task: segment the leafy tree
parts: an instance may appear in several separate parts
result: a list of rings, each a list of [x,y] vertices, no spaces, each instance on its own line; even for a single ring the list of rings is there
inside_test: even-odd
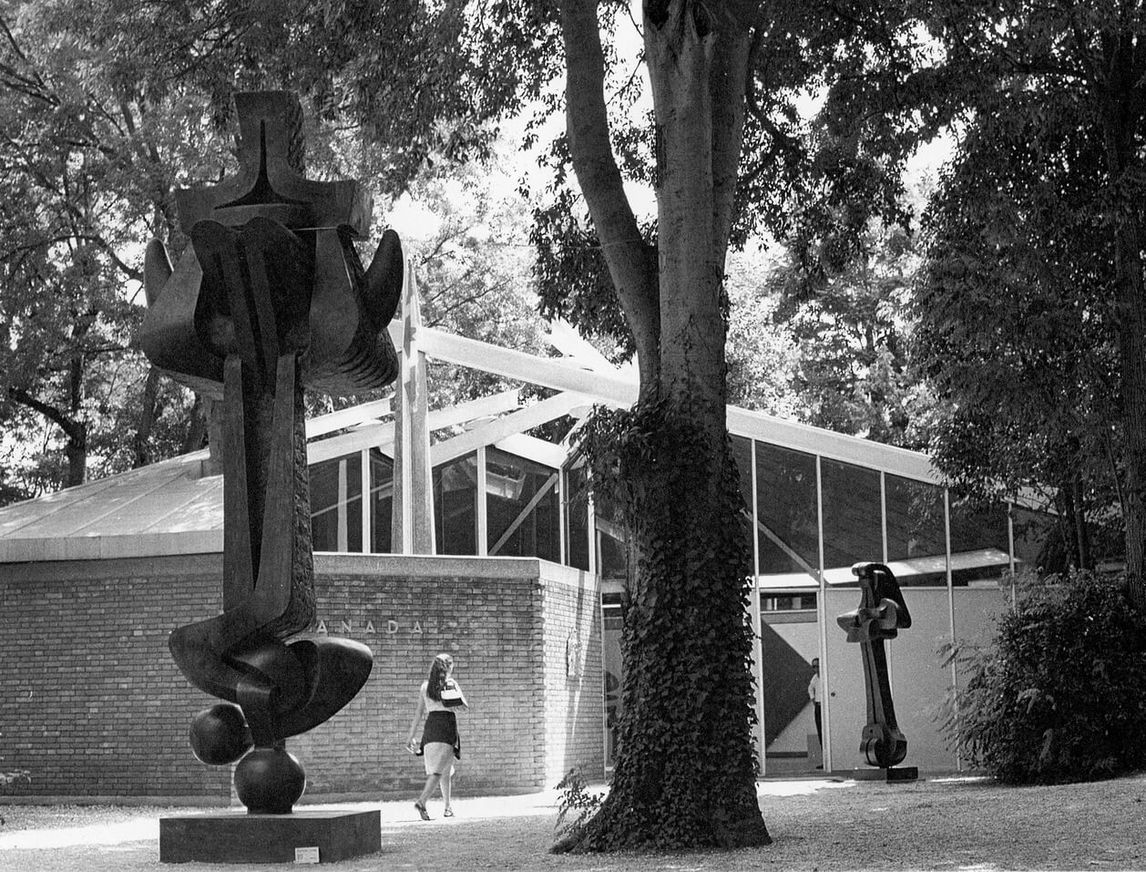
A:
[[[535,94],[538,67],[552,66],[554,54],[525,36],[529,21],[503,15],[490,24],[458,2],[443,5],[279,2],[184,4],[100,0],[83,4],[5,0],[0,5],[0,99],[6,116],[0,136],[0,168],[8,195],[0,211],[0,262],[5,266],[0,370],[5,376],[0,416],[13,423],[17,408],[33,412],[62,433],[68,471],[58,475],[54,456],[14,493],[81,482],[95,459],[102,473],[145,462],[174,449],[174,429],[187,433],[180,447],[198,447],[204,428],[200,405],[162,382],[128,346],[142,310],[134,303],[142,245],[156,236],[177,256],[186,242],[175,225],[174,188],[218,177],[229,165],[231,96],[234,90],[283,87],[301,92],[309,102],[311,156],[317,175],[355,175],[396,194],[428,163],[484,156],[497,131],[484,122]],[[527,42],[536,51],[514,55],[503,48]],[[482,42],[476,34],[502,29],[501,39]]]
[[[780,300],[774,318],[785,325],[798,347],[797,369],[793,376],[793,391],[799,399],[801,421],[821,427],[905,447],[922,448],[915,418],[920,400],[916,391],[917,379],[906,358],[911,326],[905,311],[920,260],[913,237],[898,226],[873,228],[865,234],[864,251],[829,273],[822,266],[811,275],[802,266],[797,255],[789,250],[788,259],[770,274],[763,290]]]
[[[569,0],[560,7],[567,73],[565,98],[569,155],[638,358],[641,397],[633,412],[610,416],[599,412],[587,444],[597,460],[600,486],[612,468],[620,470],[615,493],[623,498],[638,557],[638,568],[624,622],[625,708],[611,791],[599,811],[574,838],[558,844],[559,849],[609,849],[647,843],[661,846],[758,844],[770,841],[756,801],[750,730],[752,691],[749,670],[751,631],[746,618],[748,552],[738,516],[739,496],[725,428],[725,324],[722,307],[725,254],[733,222],[754,11],[751,5],[647,2],[643,5],[644,50],[651,84],[656,141],[654,177],[658,212],[656,249],[647,242],[632,211],[610,140],[598,3]]]
[[[855,26],[837,42],[835,64],[813,51],[808,56],[809,71],[825,85],[819,127],[812,131],[811,164],[819,167],[804,187],[817,207],[792,210],[791,238],[801,241],[807,267],[841,265],[863,251],[863,236],[872,215],[898,220],[898,172],[913,147],[944,129],[968,134],[972,146],[984,136],[996,143],[1023,130],[1030,150],[1025,158],[1049,178],[1071,176],[1070,189],[1090,183],[1096,196],[1090,208],[1094,226],[1073,241],[1083,247],[1101,234],[1105,251],[1089,249],[1112,266],[1105,275],[1086,275],[1087,283],[1100,287],[1109,277],[1100,306],[1080,317],[1114,328],[1099,347],[1116,349],[1113,365],[1117,429],[1108,440],[1095,434],[1077,444],[1090,481],[1077,483],[1080,492],[1096,487],[1099,456],[1116,469],[1132,603],[1146,611],[1146,351],[1146,298],[1143,294],[1142,240],[1143,120],[1146,109],[1146,46],[1143,4],[1126,0],[1097,0],[1073,4],[920,0],[904,4],[883,3],[835,12]],[[1013,198],[1017,215],[1028,210],[1022,200],[1034,190],[1029,183],[1010,187],[1005,173],[992,201]],[[1098,409],[1110,394],[1101,366],[1080,409]],[[1073,371],[1058,402],[1079,400]],[[1083,493],[1072,498],[1082,517],[1094,503]],[[1061,489],[1067,482],[1054,477],[1042,485]],[[1051,248],[1047,262],[1060,262],[1063,256]],[[988,366],[980,375],[983,380],[999,375]],[[1078,140],[1059,135],[1064,130],[1078,133]],[[988,438],[990,429],[979,426],[978,435]],[[969,218],[967,228],[977,229],[977,219]],[[1032,471],[1020,465],[1016,478]],[[992,228],[1000,225],[984,212]]]
[[[599,414],[584,433],[598,488],[625,509],[639,561],[624,625],[625,710],[612,790],[595,816],[557,848],[761,844],[769,839],[756,805],[749,733],[752,695],[747,665],[751,642],[745,613],[750,539],[739,519],[740,497],[726,437],[726,250],[761,226],[787,236],[798,232],[795,204],[812,196],[820,204],[819,249],[847,253],[874,216],[899,214],[894,160],[878,159],[856,139],[827,130],[817,163],[800,135],[795,103],[805,89],[884,66],[883,55],[903,50],[894,39],[886,53],[868,51],[874,40],[895,35],[903,18],[892,5],[860,4],[846,17],[836,5],[646,0],[642,6],[644,53],[652,100],[652,122],[640,133],[611,115],[605,87],[613,51],[602,38],[618,9],[614,4],[569,0],[561,4],[561,29],[565,48],[567,133],[554,152],[559,166],[572,165],[581,199],[557,182],[552,207],[538,215],[543,305],[635,349],[640,370],[640,402],[630,414]],[[625,180],[650,180],[658,200],[655,226],[636,217],[626,193]],[[839,116],[850,110],[844,101],[831,104]]]
[[[780,302],[778,295],[770,293],[770,280],[779,266],[767,260],[763,251],[749,249],[742,252],[730,251],[726,284],[729,301],[729,319],[727,343],[728,385],[728,401],[733,404],[787,418],[796,418],[800,408],[800,400],[792,386],[799,362],[794,338],[784,325],[776,323],[776,315]]]
[[[935,443],[935,461],[957,486],[985,498],[1035,489],[1057,506],[1075,566],[1090,567],[1101,557],[1099,532],[1118,503],[1119,480],[1110,460],[1120,455],[1117,317],[1112,305],[1114,280],[1112,240],[1105,225],[1101,149],[1085,127],[1076,125],[1078,108],[1066,101],[1057,120],[1031,109],[979,116],[963,138],[929,214],[929,262],[914,307],[919,319],[913,356],[948,403]]]
[[[52,472],[52,456],[33,479],[22,481],[25,492],[84,481],[91,453],[112,470],[149,459],[155,422],[182,410],[182,396],[160,390],[156,379],[146,377],[146,365],[127,349],[139,313],[128,295],[131,284],[141,278],[129,252],[141,233],[165,221],[163,195],[173,181],[158,157],[177,141],[175,129],[161,137],[151,125],[146,108],[92,87],[101,58],[73,33],[58,33],[53,26],[53,12],[8,3],[0,11],[0,101],[5,119],[0,123],[0,170],[6,194],[0,209],[0,261],[3,265],[1,369],[5,378],[0,413],[9,423],[19,420],[17,409],[32,413],[61,432],[67,468]],[[134,445],[134,451],[117,457],[116,444]],[[187,124],[183,144],[197,140]],[[133,393],[138,383],[145,383],[151,392]],[[164,119],[175,126],[177,113]]]
[[[1087,275],[1088,284],[1105,288],[1102,301],[1089,316],[1109,324],[1114,331],[1102,345],[1116,349],[1112,367],[1120,433],[1109,442],[1118,472],[1130,601],[1146,614],[1146,394],[1146,297],[1143,292],[1143,136],[1146,125],[1146,25],[1142,3],[1096,0],[1081,4],[1038,6],[1011,2],[997,5],[960,4],[947,10],[935,7],[934,29],[941,36],[951,69],[977,73],[964,87],[975,86],[971,103],[977,118],[997,114],[1017,127],[1027,123],[1043,169],[1050,176],[1063,166],[1073,169],[1072,186],[1096,181],[1093,211],[1103,232],[1102,249],[1091,247],[1097,262],[1104,261],[1112,266]],[[1078,131],[1084,142],[1058,138],[1056,127]],[[1092,378],[1089,389],[1100,395],[1106,385]],[[1093,244],[1089,233],[1078,241]]]
[[[502,157],[488,166],[472,165],[419,181],[411,189],[410,194],[430,212],[434,233],[405,242],[414,259],[423,301],[423,323],[449,332],[536,354],[545,352],[542,335],[545,326],[537,310],[527,231],[529,220],[528,205],[506,171],[497,168],[510,162],[507,152],[513,144],[502,141],[493,146]],[[478,397],[509,387],[505,379],[432,360],[434,371],[432,389],[441,394],[432,401],[438,407]]]

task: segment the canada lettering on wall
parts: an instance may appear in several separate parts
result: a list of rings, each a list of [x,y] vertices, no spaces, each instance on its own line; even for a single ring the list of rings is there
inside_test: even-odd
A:
[[[351,619],[338,619],[339,632],[348,635],[379,635],[392,636],[404,633],[422,635],[426,633],[422,620],[406,621],[400,621],[392,619],[375,623],[375,619],[369,619],[364,621]],[[318,619],[311,631],[316,634],[329,634],[328,625],[326,619]],[[377,630],[377,626],[383,626],[382,631]]]

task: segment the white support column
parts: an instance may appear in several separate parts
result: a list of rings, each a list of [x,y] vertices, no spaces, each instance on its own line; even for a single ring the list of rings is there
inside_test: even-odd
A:
[[[338,551],[345,552],[349,551],[348,536],[348,522],[349,508],[348,504],[349,492],[347,460],[344,458],[338,461],[337,471],[337,500],[336,509],[337,527],[336,538]]]
[[[755,681],[755,708],[757,717],[756,740],[760,755],[759,764],[759,773],[762,777],[767,774],[766,753],[766,713],[763,697],[763,678],[760,595],[759,584],[759,537],[757,529],[758,515],[758,503],[755,440],[749,438],[751,480],[750,484],[752,521],[751,526],[753,563],[749,610],[753,626],[753,644],[751,666]]]
[[[886,482],[886,472],[882,470],[879,472],[880,490],[881,532],[882,544],[882,562],[886,564],[889,562],[887,519]]]
[[[562,468],[558,470],[557,496],[558,518],[558,543],[559,549],[558,560],[561,565],[568,565],[566,541],[567,537],[566,519],[567,515],[565,503],[568,490],[567,484],[568,477],[566,469]]]
[[[360,452],[360,484],[362,497],[361,520],[361,550],[364,554],[372,552],[372,531],[373,527],[372,514],[373,495],[371,490],[370,449],[365,449]]]
[[[819,632],[819,650],[821,693],[822,697],[821,710],[821,725],[822,743],[821,754],[823,770],[826,774],[833,770],[831,732],[831,666],[827,654],[827,607],[826,598],[827,586],[825,573],[822,477],[821,456],[816,454],[816,485],[818,552],[818,576],[817,621]]]
[[[475,499],[475,524],[476,548],[477,556],[488,556],[488,524],[487,451],[483,445],[476,450],[477,477]]]
[[[951,552],[952,547],[951,538],[951,514],[949,489],[943,488],[943,497],[945,537],[945,553],[946,581],[948,596],[949,637],[952,644],[956,643],[956,630]],[[950,675],[951,687],[958,691],[958,674],[956,660],[952,656],[950,664]],[[956,765],[958,770],[962,771],[962,764],[961,755],[956,751]]]
[[[887,564],[889,560],[887,528],[886,493],[886,472],[880,469],[879,474],[880,498],[881,548],[881,562]],[[889,686],[894,697],[895,681],[895,671],[894,664],[895,646],[889,642],[886,647]]]
[[[434,550],[432,475],[430,461],[426,375],[426,356],[420,345],[421,322],[418,296],[412,261],[407,260],[401,310],[401,341],[399,345],[399,362],[400,376],[395,395],[395,487],[392,538],[396,552],[404,554],[432,554]]]

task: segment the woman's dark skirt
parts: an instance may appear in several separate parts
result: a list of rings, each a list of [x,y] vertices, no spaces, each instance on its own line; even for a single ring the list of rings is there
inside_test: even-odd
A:
[[[461,745],[455,716],[453,712],[445,711],[434,711],[428,713],[424,724],[419,754],[424,753],[425,745],[431,743],[443,743],[453,746],[455,758],[461,759],[460,749]]]

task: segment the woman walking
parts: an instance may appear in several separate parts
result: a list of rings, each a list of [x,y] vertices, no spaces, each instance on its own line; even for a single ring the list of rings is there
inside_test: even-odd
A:
[[[451,805],[451,782],[455,758],[460,760],[460,740],[456,719],[456,712],[468,710],[468,706],[460,687],[452,678],[453,660],[449,654],[441,653],[432,661],[427,681],[422,683],[407,741],[407,747],[412,753],[423,756],[425,770],[427,778],[420,796],[414,804],[423,820],[431,820],[425,805],[436,786],[440,787],[444,802],[444,817],[454,816]],[[416,729],[423,713],[425,720],[420,744],[415,744]]]

